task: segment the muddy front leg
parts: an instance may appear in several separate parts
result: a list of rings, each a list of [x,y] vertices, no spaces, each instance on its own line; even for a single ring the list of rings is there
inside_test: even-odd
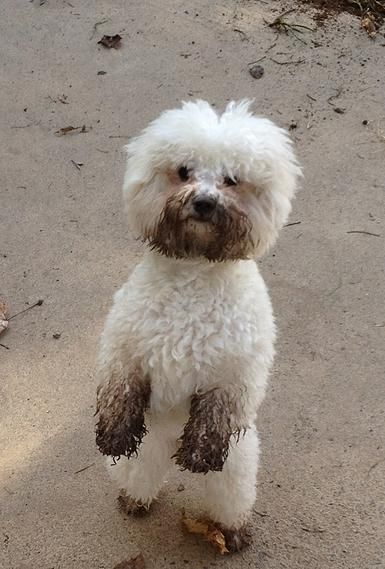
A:
[[[149,379],[145,377],[138,366],[123,374],[115,372],[97,388],[97,409],[96,442],[101,454],[117,457],[124,456],[129,457],[136,454],[146,432],[145,419],[145,412],[149,405],[151,388]]]
[[[201,394],[194,395],[191,400],[190,417],[184,428],[183,434],[180,440],[181,445],[174,456],[177,464],[184,470],[188,470],[194,473],[206,473],[210,471],[221,471],[228,456],[231,437],[239,437],[240,433],[247,427],[241,416],[238,394],[232,389],[225,389],[218,387]]]

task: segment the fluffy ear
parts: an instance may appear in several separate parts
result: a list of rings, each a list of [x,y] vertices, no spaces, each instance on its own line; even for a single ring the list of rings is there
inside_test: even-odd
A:
[[[159,170],[156,159],[156,150],[154,147],[154,142],[145,129],[141,135],[129,143],[125,148],[128,156],[123,186],[123,196],[126,214],[128,219],[129,227],[137,237],[143,237],[147,232],[149,228],[153,227],[157,219],[157,214],[162,208],[162,196],[159,190],[161,181],[158,176]]]
[[[261,255],[273,245],[277,238],[279,231],[287,221],[292,207],[291,203],[298,185],[299,178],[303,175],[293,150],[293,144],[286,131],[278,127],[268,119],[253,119],[260,123],[256,128],[258,141],[256,145],[255,155],[259,170],[263,169],[262,175],[260,172],[261,188],[256,207],[254,211],[255,219],[253,223],[254,231],[254,241],[257,245],[256,252],[257,256]],[[263,141],[263,152],[259,151],[261,140]],[[262,128],[263,135],[259,134]],[[255,182],[258,188],[258,181]]]

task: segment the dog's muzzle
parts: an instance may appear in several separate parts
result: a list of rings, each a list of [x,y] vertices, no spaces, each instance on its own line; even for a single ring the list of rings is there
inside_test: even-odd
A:
[[[196,195],[192,200],[192,204],[194,216],[197,219],[203,221],[209,221],[213,216],[217,207],[218,201],[216,197],[208,195]]]

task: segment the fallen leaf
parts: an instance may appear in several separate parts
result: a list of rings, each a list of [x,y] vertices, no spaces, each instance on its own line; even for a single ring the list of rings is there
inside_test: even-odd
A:
[[[100,44],[107,48],[114,48],[116,49],[120,47],[122,38],[119,34],[116,34],[112,36],[108,35],[104,35],[101,40],[98,41],[98,44]]]
[[[373,19],[370,15],[367,15],[362,18],[361,23],[362,28],[365,29],[369,36],[369,37],[373,38],[376,36],[377,32],[377,28]]]
[[[8,310],[6,305],[4,302],[0,301],[0,333],[7,329],[8,327]]]
[[[226,548],[225,538],[222,532],[212,524],[208,522],[201,520],[197,520],[190,518],[183,518],[182,521],[183,525],[188,532],[194,534],[202,536],[205,540],[212,544],[219,552],[222,556],[230,551]]]
[[[77,127],[70,126],[61,128],[57,131],[56,130],[56,134],[65,135],[73,131],[78,130],[82,127]]]
[[[256,79],[260,79],[264,74],[264,68],[260,65],[254,65],[249,68],[249,72],[252,77]]]
[[[77,127],[69,126],[58,129],[60,130],[55,131],[55,134],[61,135],[62,136],[75,131],[78,133],[84,133],[88,132],[86,125],[82,125]]]
[[[142,554],[140,553],[139,555],[134,558],[129,559],[131,560],[126,560],[119,563],[113,568],[116,569],[145,569],[145,562]]]

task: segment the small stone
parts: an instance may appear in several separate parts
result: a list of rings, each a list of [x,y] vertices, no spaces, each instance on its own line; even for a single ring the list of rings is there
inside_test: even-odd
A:
[[[264,74],[264,68],[260,65],[253,65],[249,68],[249,72],[252,77],[256,79],[261,79]]]

